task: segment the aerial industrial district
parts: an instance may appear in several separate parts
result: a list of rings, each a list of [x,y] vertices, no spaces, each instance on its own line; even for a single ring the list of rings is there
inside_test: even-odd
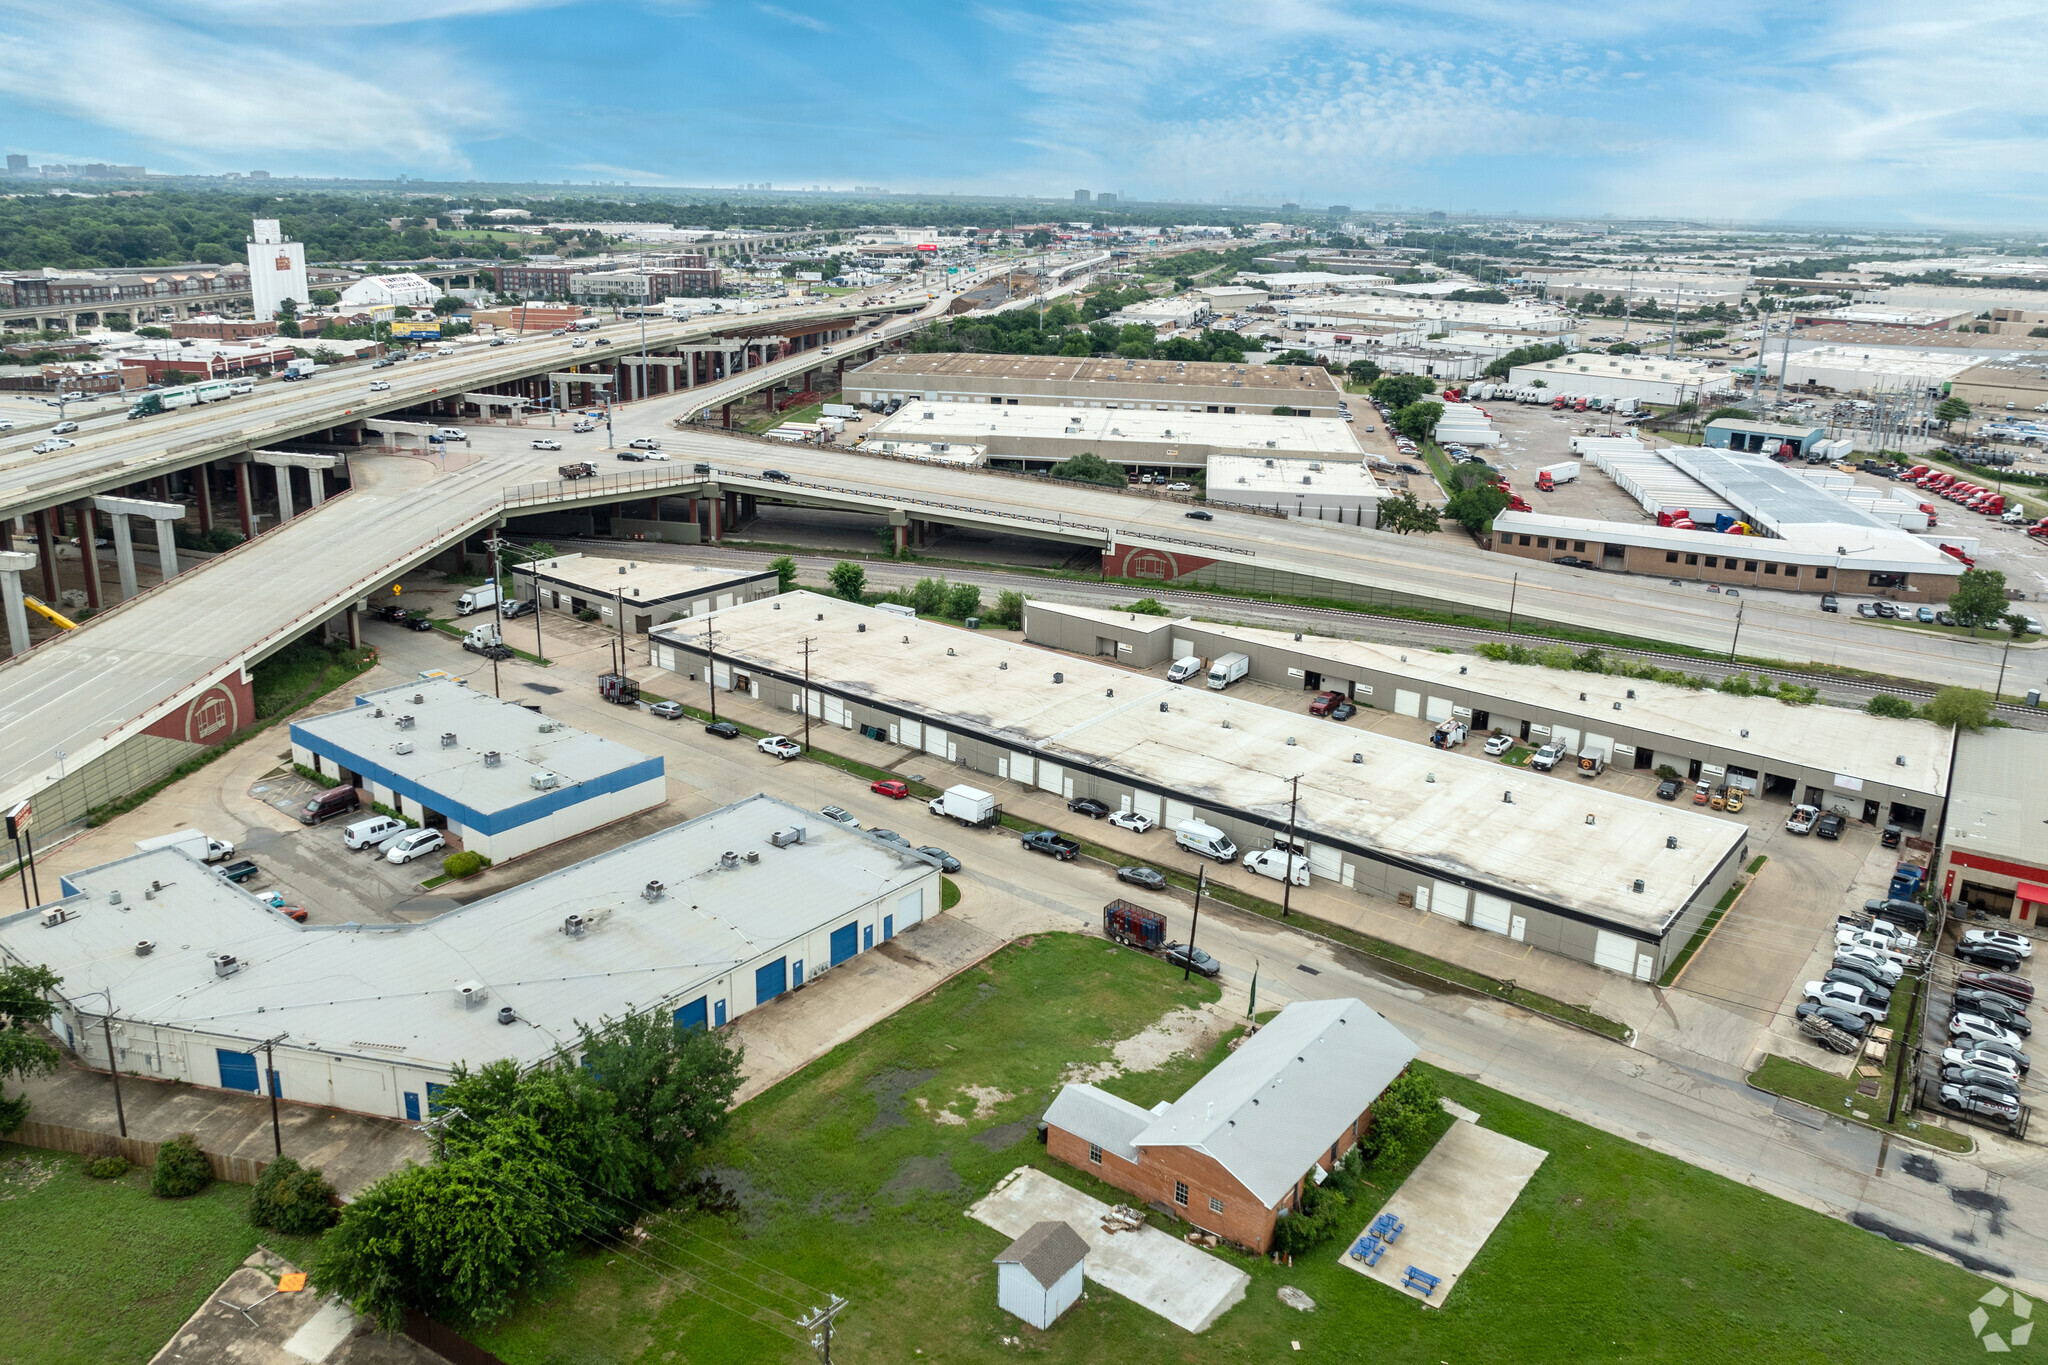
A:
[[[153,273],[46,269],[0,279],[14,359],[0,380],[0,564],[10,656],[0,671],[0,787],[20,908],[1,919],[8,1145],[0,1205],[44,1222],[9,1258],[10,1312],[62,1360],[413,1361],[1491,1359],[1934,1359],[2024,1348],[2048,1275],[2048,1133],[2031,1128],[2031,957],[2048,904],[2041,602],[2048,589],[2048,320],[1998,257],[1801,263],[1802,242],[1671,228],[1413,220],[1332,210],[1216,226],[1083,223],[681,233],[607,220],[490,259],[430,258],[383,272],[312,264],[278,219],[249,223],[246,260]],[[523,224],[528,210],[447,207],[446,220]]]

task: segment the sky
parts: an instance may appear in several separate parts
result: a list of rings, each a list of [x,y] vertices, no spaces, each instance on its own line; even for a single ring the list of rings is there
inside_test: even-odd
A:
[[[179,174],[266,169],[278,175],[853,189],[1069,196],[1076,187],[1147,199],[1516,212],[1920,226],[2033,226],[2048,216],[2048,32],[2037,0],[1671,3],[1667,0],[1155,0],[908,3],[886,0],[183,0],[175,6],[126,0],[0,0],[0,149],[44,162],[116,161]]]

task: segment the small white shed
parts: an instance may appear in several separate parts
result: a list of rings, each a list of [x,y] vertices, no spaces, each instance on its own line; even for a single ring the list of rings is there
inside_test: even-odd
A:
[[[1046,1329],[1081,1296],[1088,1244],[1068,1223],[1049,1219],[1035,1224],[996,1257],[999,1307],[1039,1329]]]

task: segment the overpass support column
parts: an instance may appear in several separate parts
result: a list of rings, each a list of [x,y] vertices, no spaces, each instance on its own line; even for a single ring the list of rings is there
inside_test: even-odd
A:
[[[732,412],[733,404],[728,402],[722,406],[722,426],[729,431],[732,427]]]
[[[358,608],[352,605],[345,612],[348,642],[351,648],[360,649],[362,645],[361,614]]]
[[[136,576],[132,535],[128,519],[125,515],[116,513],[110,516],[118,568],[120,595],[120,600],[124,601],[136,595],[139,591]]]
[[[4,601],[10,655],[27,652],[31,644],[21,576],[35,565],[37,556],[31,552],[9,550],[0,552],[0,598]]]
[[[57,513],[56,508],[46,508],[36,513],[38,548],[38,557],[42,572],[45,601],[54,608],[58,605],[60,588],[57,574],[53,526]]]
[[[175,520],[170,518],[158,518],[154,520],[160,580],[165,581],[177,575],[179,568],[175,538]]]
[[[714,545],[722,543],[722,514],[724,506],[724,498],[722,494],[715,494],[710,499],[710,540]]]
[[[199,531],[202,536],[214,530],[214,517],[211,494],[209,466],[203,463],[193,467],[190,474],[197,502]]]
[[[313,508],[323,504],[327,496],[325,470],[310,467],[307,472],[308,476],[310,504]]]
[[[104,605],[99,563],[95,543],[97,535],[97,518],[89,500],[75,505],[75,518],[78,529],[88,606],[96,611]]]
[[[252,500],[250,461],[245,457],[235,464],[238,509],[241,532],[245,540],[253,538],[255,533]]]
[[[280,523],[290,520],[294,514],[293,509],[290,466],[281,464],[275,467],[278,506]]]

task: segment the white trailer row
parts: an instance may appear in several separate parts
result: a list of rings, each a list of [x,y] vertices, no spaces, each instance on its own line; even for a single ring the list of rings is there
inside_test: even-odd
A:
[[[1891,490],[1858,483],[1851,475],[1828,469],[1797,469],[1790,471],[1806,482],[1842,500],[1851,507],[1887,524],[1909,531],[1922,531],[1928,527],[1928,515],[1920,509],[1920,498],[1906,496]]]
[[[1574,453],[1591,460],[1654,519],[1664,512],[1684,509],[1695,523],[1712,527],[1718,514],[1735,511],[1729,503],[1631,438],[1578,438],[1573,441]]]

